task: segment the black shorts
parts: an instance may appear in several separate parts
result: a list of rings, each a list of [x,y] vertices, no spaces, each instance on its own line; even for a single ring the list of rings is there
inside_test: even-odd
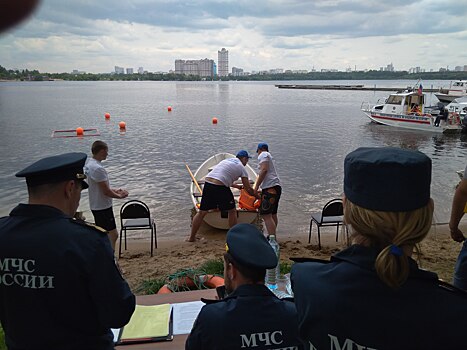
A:
[[[260,214],[277,214],[278,210],[279,201],[281,196],[282,191],[281,186],[278,185],[271,188],[263,189],[261,196],[261,205],[259,210]]]
[[[222,211],[227,211],[235,208],[235,202],[234,197],[231,190],[227,187],[222,185],[217,185],[206,182],[204,186],[203,191],[200,207],[200,210],[207,211],[207,210],[218,209]]]
[[[101,210],[91,210],[94,217],[95,223],[96,225],[101,227],[108,231],[110,231],[116,229],[116,225],[114,216],[113,209],[111,206],[110,208]]]

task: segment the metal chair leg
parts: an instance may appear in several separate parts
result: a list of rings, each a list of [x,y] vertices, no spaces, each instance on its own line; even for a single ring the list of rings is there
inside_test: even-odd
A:
[[[309,232],[309,236],[308,243],[311,243],[311,238],[312,226],[313,220],[311,220],[310,223]]]
[[[120,230],[120,234],[119,241],[120,239],[119,248],[119,258],[121,257],[122,241],[122,233],[123,229]]]
[[[337,223],[336,238],[336,242],[338,242],[338,238],[339,228],[339,223]]]
[[[158,248],[157,239],[157,227],[155,221],[154,222],[154,232],[155,246],[156,250]]]
[[[127,231],[128,230],[124,229],[124,238],[125,250],[127,250]]]
[[[150,246],[151,255],[149,256],[153,257],[153,233],[154,235],[153,229],[154,231],[153,226],[151,226],[151,244],[150,242],[151,248]]]
[[[320,225],[317,225],[318,233],[318,246],[319,250],[321,250],[321,246],[320,235]]]

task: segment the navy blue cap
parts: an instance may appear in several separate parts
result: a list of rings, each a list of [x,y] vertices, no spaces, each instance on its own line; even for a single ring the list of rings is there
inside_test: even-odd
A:
[[[372,210],[398,212],[411,211],[422,207],[428,204],[430,197],[430,189],[432,164],[431,159],[422,152],[390,147],[381,148],[359,148],[346,156],[344,163],[344,193],[351,202],[361,207]]]
[[[257,147],[257,151],[260,150],[264,150],[268,151],[268,144],[266,143],[259,143]]]
[[[240,150],[237,154],[236,157],[240,158],[243,157],[251,158],[248,153],[248,152],[244,150]]]
[[[226,250],[234,259],[239,264],[246,267],[261,269],[267,269],[276,267],[278,260],[274,251],[265,237],[254,225],[242,223],[234,226],[227,232],[226,243]]]
[[[25,177],[28,186],[33,186],[70,180],[82,180],[82,188],[87,190],[88,184],[83,180],[86,178],[83,169],[87,156],[85,153],[68,153],[44,158],[30,165],[16,174],[17,177]]]

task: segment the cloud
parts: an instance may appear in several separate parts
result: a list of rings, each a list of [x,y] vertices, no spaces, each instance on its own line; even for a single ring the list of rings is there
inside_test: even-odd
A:
[[[230,51],[230,66],[242,67],[246,70],[259,70],[281,67],[285,69],[339,68],[357,65],[361,68],[378,68],[393,61],[397,69],[407,69],[414,65],[434,68],[467,64],[467,54],[463,50],[455,49],[455,55],[438,55],[439,51],[462,47],[467,37],[467,3],[457,1],[425,0],[398,0],[387,2],[376,0],[254,0],[197,0],[186,2],[163,0],[99,0],[76,0],[71,2],[59,0],[44,0],[32,19],[0,37],[0,64],[9,67],[37,68],[43,71],[69,71],[77,69],[93,72],[110,72],[115,65],[130,67],[142,66],[152,71],[167,71],[174,68],[174,60],[178,58],[191,59],[210,58],[217,61],[217,50],[225,46]]]

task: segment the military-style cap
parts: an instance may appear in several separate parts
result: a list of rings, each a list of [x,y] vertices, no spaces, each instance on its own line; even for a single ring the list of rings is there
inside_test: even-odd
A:
[[[83,171],[83,169],[87,155],[84,153],[67,153],[63,154],[44,158],[30,165],[16,174],[17,177],[25,177],[28,186],[33,186],[70,180],[84,180],[86,176]],[[88,184],[84,181],[82,181],[82,188],[87,190]]]
[[[353,203],[364,208],[373,210],[399,212],[414,210],[426,206],[430,198],[430,189],[432,164],[431,159],[422,152],[390,147],[380,148],[359,148],[346,156],[344,163],[344,192],[347,198]]]
[[[237,262],[243,266],[260,269],[267,269],[276,267],[278,260],[274,251],[264,236],[254,225],[242,223],[234,226],[227,232],[226,243],[226,250],[234,259]]]

